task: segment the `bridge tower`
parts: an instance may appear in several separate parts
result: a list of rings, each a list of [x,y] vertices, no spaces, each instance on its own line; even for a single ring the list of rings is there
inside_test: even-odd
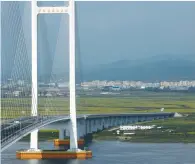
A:
[[[37,82],[38,84],[37,75],[37,2],[36,0],[32,0],[31,3],[31,39],[32,53],[31,51],[32,59],[32,84],[31,93],[32,97],[31,108],[31,115],[33,116],[37,116],[38,114],[38,94],[37,96],[38,91],[38,87]],[[31,133],[30,142],[30,148],[35,150],[38,149],[38,131],[37,129]]]
[[[31,12],[32,44],[32,98],[31,115],[34,116],[38,116],[38,98],[37,94],[38,88],[37,82],[38,84],[37,75],[37,18],[38,14],[52,14],[67,13],[69,16],[69,78],[70,98],[70,151],[76,151],[80,149],[78,149],[77,136],[77,130],[76,109],[76,98],[75,77],[75,1],[73,0],[69,0],[69,3],[67,7],[64,6],[60,7],[38,7],[37,4],[37,0],[31,0],[31,8],[32,8]],[[31,133],[30,146],[31,149],[38,150],[38,130],[36,130]]]

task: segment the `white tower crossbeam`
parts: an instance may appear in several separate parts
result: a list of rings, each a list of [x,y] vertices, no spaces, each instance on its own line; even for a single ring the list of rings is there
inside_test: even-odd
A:
[[[37,1],[35,0],[31,0],[32,10],[32,17],[31,15],[32,21],[31,19],[32,27],[32,77],[32,116],[37,116],[38,111],[37,109],[38,105],[37,89],[38,91],[37,80],[37,14],[54,14],[65,13],[69,14],[69,70],[70,68],[69,73],[70,99],[70,150],[73,151],[77,151],[78,149],[77,136],[77,130],[76,109],[76,99],[75,78],[75,1],[73,0],[69,0],[69,6],[67,7],[63,6],[59,7],[38,7],[37,5]],[[31,137],[30,146],[31,149],[38,149],[38,130],[35,130],[35,131],[31,133]]]
[[[68,7],[39,7],[38,9],[38,13],[41,14],[51,14],[49,13],[53,14],[64,13],[68,13]]]

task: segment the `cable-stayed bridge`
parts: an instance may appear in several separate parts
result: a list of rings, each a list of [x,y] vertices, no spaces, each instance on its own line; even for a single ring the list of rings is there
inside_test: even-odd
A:
[[[5,123],[1,125],[1,151],[5,150],[6,149],[13,144],[21,139],[28,134],[32,132],[36,129],[39,129],[45,126],[52,126],[52,129],[54,128],[59,129],[60,133],[64,134],[64,131],[69,131],[71,127],[69,125],[70,118],[68,114],[63,116],[42,116],[28,117],[18,118]],[[108,114],[90,115],[92,114],[84,115],[78,115],[77,118],[78,125],[77,126],[78,138],[83,137],[88,134],[102,130],[105,128],[110,128],[116,126],[124,125],[132,123],[148,121],[151,121],[157,119],[164,119],[174,117],[174,113],[145,113],[139,114]],[[57,123],[59,122],[61,127],[60,128],[58,123],[58,125],[52,125],[53,123]],[[66,136],[61,136],[60,139],[62,139]],[[66,121],[62,123],[60,123],[62,121]]]
[[[43,127],[57,122],[64,121],[64,128],[60,127],[60,133],[68,129],[70,138],[70,151],[78,151],[78,146],[77,139],[89,133],[92,133],[105,128],[143,121],[151,121],[155,119],[163,119],[173,117],[175,113],[120,114],[103,114],[93,115],[89,114],[81,115],[76,115],[76,84],[75,80],[76,64],[76,43],[75,8],[75,4],[74,0],[70,0],[66,6],[65,4],[58,6],[37,6],[37,0],[33,0],[27,4],[22,4],[28,6],[22,8],[19,2],[4,2],[1,4],[2,10],[2,36],[5,40],[2,45],[2,53],[3,67],[2,76],[7,79],[6,83],[2,84],[1,90],[5,92],[5,96],[2,100],[1,134],[1,151],[3,151],[29,133],[31,134],[30,143],[30,149],[38,150],[38,130]],[[54,56],[51,54],[62,54],[65,52],[60,50],[65,48],[59,43],[61,38],[65,37],[65,35],[62,36],[60,32],[62,22],[58,23],[59,27],[56,31],[58,35],[57,40],[47,29],[48,21],[40,33],[39,28],[39,23],[45,21],[40,16],[46,14],[50,15],[57,14],[68,14],[68,25],[69,49],[68,53],[69,75],[69,98],[67,106],[62,107],[55,97],[42,99],[39,99],[38,82],[38,70],[41,69],[40,63],[49,65],[46,69],[48,72],[50,79],[54,78],[53,74],[54,64]],[[50,38],[56,39],[55,49],[47,37],[50,33]],[[46,60],[39,63],[39,59],[42,59],[38,55],[44,54]],[[24,81],[31,81],[31,84],[24,84]],[[65,108],[70,109],[66,116]],[[41,38],[45,41],[40,41],[40,35],[45,35]],[[23,79],[16,84],[14,81]],[[57,16],[55,20],[61,20]],[[39,40],[41,45],[37,44]],[[15,96],[19,94],[21,96]]]

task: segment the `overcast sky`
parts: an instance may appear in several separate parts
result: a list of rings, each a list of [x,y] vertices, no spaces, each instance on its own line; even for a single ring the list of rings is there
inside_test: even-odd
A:
[[[145,59],[155,56],[162,58],[166,55],[172,56],[183,57],[190,55],[195,59],[195,2],[77,2],[77,7],[79,38],[81,60],[84,65],[96,65],[104,63],[108,63],[119,60],[126,60]]]
[[[195,59],[195,2],[79,2],[78,8],[79,18],[79,23],[82,55],[86,60],[96,62],[106,62],[126,59],[147,58],[151,56],[156,56],[171,55],[183,56],[189,54],[194,54]]]
[[[97,66],[106,63],[110,63],[114,61],[123,60],[147,59],[156,56],[162,59],[166,55],[187,58],[189,59],[188,55],[190,55],[191,59],[195,60],[195,2],[77,2],[77,36],[80,46],[80,58],[82,62],[82,66]],[[68,55],[68,38],[68,25],[68,21],[67,16],[57,15],[41,15],[38,22],[39,36],[39,56],[43,56],[44,60],[50,56],[55,55],[54,59],[55,63],[53,67],[54,70],[64,70],[64,58],[65,60],[64,54]],[[20,13],[22,17],[22,24],[27,45],[27,51],[30,55],[30,41],[31,33],[29,32],[30,26],[30,2],[20,2]],[[45,2],[38,4],[44,6]],[[14,46],[8,46],[10,50]],[[51,5],[52,1],[48,4]]]

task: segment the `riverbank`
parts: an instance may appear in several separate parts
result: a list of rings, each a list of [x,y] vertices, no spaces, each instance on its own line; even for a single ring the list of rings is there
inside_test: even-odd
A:
[[[114,131],[105,130],[101,132],[94,134],[93,135],[93,139],[96,140],[117,140],[129,142],[146,143],[195,143],[195,114],[191,113],[186,117],[177,118],[173,118],[165,120],[157,120],[150,122],[137,123],[136,125],[155,125],[155,128],[148,130],[140,130],[129,131],[127,132],[132,133],[134,134],[125,135],[122,130],[118,135],[115,129]]]

